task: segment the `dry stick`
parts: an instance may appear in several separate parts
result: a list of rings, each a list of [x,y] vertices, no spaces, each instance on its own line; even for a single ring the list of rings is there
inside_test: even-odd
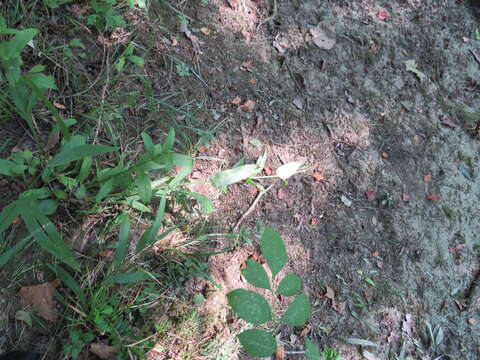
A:
[[[269,185],[265,190],[259,192],[254,200],[249,207],[236,223],[234,227],[231,229],[236,232],[241,224],[245,219],[254,209],[264,194],[268,192],[273,186],[274,184]]]
[[[480,64],[480,59],[478,55],[472,50],[471,49],[469,50],[472,55],[473,55],[476,61]]]

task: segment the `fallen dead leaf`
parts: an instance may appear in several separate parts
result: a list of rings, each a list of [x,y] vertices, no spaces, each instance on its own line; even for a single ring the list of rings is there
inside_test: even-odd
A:
[[[238,7],[239,3],[238,4],[237,0],[228,0],[229,5],[233,8],[234,8]]]
[[[264,169],[263,169],[266,176],[271,176],[273,172],[272,168],[268,166],[265,166]]]
[[[56,131],[49,135],[49,136],[46,143],[47,147],[48,148],[52,148],[56,146],[58,144],[60,136],[60,132],[58,131]]]
[[[428,174],[424,176],[424,181],[428,183],[432,181],[432,175],[430,174]]]
[[[409,201],[410,197],[408,193],[403,193],[402,196],[402,200],[405,202]]]
[[[324,176],[320,173],[319,172],[315,172],[313,175],[313,176],[316,182],[317,181],[321,181],[325,180]]]
[[[364,293],[365,297],[371,297],[373,295],[372,292],[365,290]]]
[[[476,323],[476,319],[472,317],[468,318],[468,323],[471,325],[475,325]]]
[[[414,330],[414,325],[415,327],[413,316],[414,315],[408,314],[405,315],[405,319],[402,323],[402,330],[406,335],[411,336]]]
[[[275,359],[278,360],[283,360],[285,359],[285,355],[284,348],[283,346],[278,346],[275,355]]]
[[[249,83],[252,85],[256,85],[257,83],[257,79],[255,78],[251,78],[250,80],[249,78]]]
[[[25,304],[31,306],[33,311],[35,312],[44,319],[48,321],[55,322],[58,315],[54,299],[53,294],[60,283],[58,279],[53,281],[33,286],[23,286],[16,295],[22,299]]]
[[[309,222],[309,225],[312,226],[316,226],[318,224],[318,220],[315,218],[311,218]]]
[[[453,128],[457,128],[459,125],[454,122],[449,118],[444,118],[441,120],[441,124],[448,127]]]
[[[252,61],[246,61],[241,64],[240,69],[246,71],[252,71],[254,67]]]
[[[15,225],[21,222],[21,218],[20,217],[16,217],[12,220],[12,224]]]
[[[251,100],[247,100],[244,104],[240,106],[240,109],[243,111],[248,112],[252,112],[256,104],[255,102]]]
[[[335,295],[334,291],[331,287],[327,286],[325,286],[326,288],[326,292],[325,297],[329,298],[329,299],[333,300],[335,299]]]
[[[395,332],[391,332],[389,336],[387,336],[387,341],[388,343],[397,342],[400,340],[400,336]]]
[[[382,152],[381,154],[382,158],[387,159],[389,158],[389,154],[385,152]]]
[[[372,201],[375,200],[376,195],[376,191],[371,189],[370,189],[366,191],[366,196],[368,201]]]
[[[172,45],[173,46],[177,46],[178,44],[178,39],[177,41],[176,37],[172,36],[170,38]]]
[[[200,30],[203,34],[208,36],[209,35],[211,34],[211,29],[210,29],[206,27],[202,27],[201,29],[200,27]]]
[[[426,197],[429,200],[434,201],[438,201],[442,198],[439,195],[435,194],[427,194]]]
[[[332,308],[339,313],[343,313],[346,307],[346,303],[345,301],[341,302],[335,301],[337,300],[332,300]]]
[[[279,200],[285,200],[287,198],[288,194],[287,190],[284,188],[279,188],[277,192],[277,196]]]
[[[321,49],[328,50],[332,49],[336,42],[336,37],[333,29],[325,24],[320,23],[315,27],[309,30],[312,37],[312,41],[315,45]]]
[[[377,18],[382,21],[385,21],[389,16],[388,12],[383,10],[377,13]]]
[[[99,252],[99,255],[102,257],[108,257],[113,254],[113,249],[105,249],[107,250],[103,250]]]
[[[251,187],[250,188],[250,193],[252,194],[256,194],[260,191],[259,190],[257,187],[253,186]]]
[[[55,107],[55,108],[63,110],[67,109],[66,108],[64,105],[58,102],[54,102],[53,104]]]
[[[462,311],[466,308],[466,304],[456,299],[454,300],[456,304],[460,311]]]
[[[239,96],[236,96],[235,98],[230,101],[230,103],[234,105],[239,106],[242,100],[241,99]]]
[[[372,253],[372,256],[377,257],[381,256],[379,255],[381,254],[377,251],[376,251]]]
[[[114,359],[115,355],[118,351],[115,347],[100,343],[92,343],[90,346],[90,351],[101,359],[105,360]]]
[[[312,327],[312,325],[311,324],[307,324],[307,327],[306,325],[302,331],[301,330],[300,337],[304,338],[302,337],[304,337],[311,331]]]
[[[457,255],[465,246],[465,244],[458,244],[454,246],[449,246],[448,249],[449,253],[454,254],[452,255]]]

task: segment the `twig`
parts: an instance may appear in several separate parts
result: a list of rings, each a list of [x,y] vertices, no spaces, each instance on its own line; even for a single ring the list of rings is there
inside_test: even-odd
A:
[[[236,223],[234,227],[232,229],[233,231],[237,231],[240,226],[245,219],[254,209],[264,194],[268,192],[273,186],[275,184],[271,184],[264,190],[259,192],[254,200],[249,207]]]
[[[476,61],[480,64],[480,59],[478,55],[471,49],[469,50],[470,52],[474,57]]]

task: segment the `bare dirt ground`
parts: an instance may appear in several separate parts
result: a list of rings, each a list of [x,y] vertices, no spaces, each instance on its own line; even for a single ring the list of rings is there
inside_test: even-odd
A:
[[[201,81],[193,77],[178,77],[170,83],[171,91],[182,91],[205,102],[210,109],[197,120],[197,127],[210,128],[227,119],[217,132],[211,147],[199,154],[229,159],[229,167],[243,156],[252,163],[265,147],[269,155],[267,165],[274,168],[288,161],[306,161],[318,175],[316,179],[311,173],[296,176],[283,191],[278,185],[262,200],[245,222],[252,229],[259,223],[275,227],[286,240],[291,258],[290,268],[302,276],[314,307],[309,334],[322,346],[337,347],[345,359],[361,359],[360,350],[342,343],[341,339],[351,337],[372,340],[383,346],[370,351],[380,359],[394,358],[404,343],[408,355],[416,359],[478,359],[480,343],[479,319],[480,297],[475,283],[478,273],[480,183],[478,179],[480,102],[480,41],[475,39],[475,31],[479,26],[478,5],[459,0],[425,1],[318,1],[211,0],[206,6],[183,2],[177,5],[192,19],[189,26],[195,36],[189,60]],[[205,186],[202,191],[217,198],[218,216],[233,225],[257,195],[248,185],[233,185],[226,195]],[[240,285],[237,266],[250,252],[241,248],[236,252],[210,258],[211,273],[229,289]],[[302,349],[301,329],[286,329],[280,333],[289,359],[299,359],[301,355],[287,353]],[[435,347],[427,335],[426,322],[444,331],[444,340]],[[197,178],[205,178],[220,167],[215,162],[198,162]],[[257,103],[252,112],[241,111],[232,101],[237,97]],[[335,302],[325,296],[327,286],[335,292]],[[192,43],[185,37],[177,47]]]

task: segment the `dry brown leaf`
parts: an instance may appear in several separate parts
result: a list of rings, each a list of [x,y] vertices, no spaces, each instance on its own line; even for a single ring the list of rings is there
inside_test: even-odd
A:
[[[177,46],[178,44],[178,40],[175,38],[177,37],[171,36],[170,40],[171,39],[172,46]]]
[[[238,6],[239,4],[237,0],[228,0],[229,5],[233,8],[239,7]]]
[[[387,341],[388,343],[397,342],[400,340],[400,335],[395,332],[391,332],[389,336],[387,337]]]
[[[252,85],[256,85],[257,83],[257,79],[255,78],[251,78],[250,80],[249,78],[249,83]]]
[[[54,107],[58,109],[65,110],[66,108],[63,104],[56,102],[53,103],[54,106],[56,106]]]
[[[211,34],[211,29],[210,29],[206,27],[202,27],[201,29],[200,27],[200,30],[203,34],[208,36],[209,35]]]
[[[454,300],[460,311],[462,311],[466,308],[466,304],[456,299]]]
[[[108,257],[113,254],[113,249],[106,249],[101,251],[100,250],[99,255],[102,257]]]
[[[16,217],[12,220],[12,224],[15,225],[21,222],[21,218],[20,217]]]
[[[230,101],[230,103],[234,105],[239,106],[242,100],[241,99],[239,96],[236,96],[235,98]]]
[[[278,346],[275,355],[275,359],[278,360],[285,360],[285,356],[284,347],[282,346]]]
[[[424,181],[428,183],[432,181],[432,175],[430,174],[424,176]]]
[[[376,195],[376,191],[371,189],[370,189],[366,191],[366,196],[368,201],[372,201],[375,200]]]
[[[90,351],[101,359],[105,360],[114,359],[115,355],[118,351],[115,347],[100,343],[92,343],[90,346]]]
[[[333,28],[332,28],[326,24],[320,23],[315,27],[310,29],[310,35],[312,36],[311,40],[315,45],[321,49],[328,50],[332,49],[336,42],[336,37]]]
[[[312,226],[316,226],[318,224],[318,220],[315,218],[311,218],[309,222],[309,225]]]
[[[272,168],[268,166],[265,166],[263,170],[266,176],[271,176],[273,172]]]
[[[476,323],[476,319],[472,317],[469,317],[471,318],[467,318],[469,319],[467,320],[470,325],[475,325]]]
[[[402,196],[402,200],[405,202],[409,201],[410,197],[408,193],[403,193]]]
[[[325,180],[324,176],[319,172],[315,172],[313,175],[315,181],[321,181]]]
[[[458,254],[465,246],[465,244],[458,244],[454,246],[449,246],[448,249],[449,253],[453,254],[454,255],[458,255]]]
[[[372,292],[365,290],[364,293],[365,297],[371,297],[373,295]]]
[[[346,303],[345,301],[341,302],[335,301],[337,300],[332,300],[332,308],[339,313],[343,313],[346,307]]]
[[[380,253],[377,251],[376,251],[372,253],[372,256],[376,257],[380,257]]]
[[[287,199],[288,195],[288,191],[284,188],[279,188],[277,192],[277,196],[279,200],[283,200]]]
[[[256,104],[255,102],[251,100],[247,100],[244,104],[240,106],[240,109],[243,111],[248,112],[252,112]]]
[[[432,201],[438,201],[442,198],[439,195],[435,194],[428,194],[427,193],[426,198]]]
[[[327,286],[325,286],[326,288],[326,292],[325,297],[329,298],[329,299],[333,300],[335,299],[335,295],[334,291],[331,287]]]
[[[59,131],[55,131],[48,137],[46,145],[47,145],[47,148],[52,148],[56,146],[58,144],[60,136],[60,132]]]
[[[60,283],[58,279],[53,281],[33,286],[23,286],[16,295],[22,299],[25,304],[31,306],[33,311],[35,312],[44,319],[48,321],[55,322],[58,315],[54,299],[53,294]]]
[[[383,267],[384,265],[382,261],[378,261],[376,264],[376,265],[379,269],[383,269]]]
[[[246,61],[242,63],[240,67],[242,69],[240,70],[252,71],[254,67],[252,61]]]
[[[382,152],[381,154],[382,158],[387,159],[389,158],[389,154],[385,152]]]

